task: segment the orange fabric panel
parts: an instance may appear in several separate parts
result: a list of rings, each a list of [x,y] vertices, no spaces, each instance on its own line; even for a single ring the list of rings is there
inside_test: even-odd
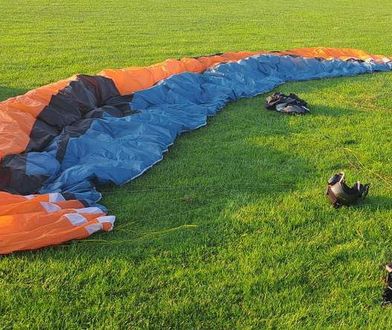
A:
[[[164,63],[158,63],[160,64],[153,65],[149,67],[148,68],[148,69],[152,76],[153,82],[153,84],[154,84],[159,81],[168,77],[168,73],[166,70]],[[151,87],[152,85],[151,86],[148,87]]]
[[[0,108],[0,160],[5,156],[9,154],[17,154],[24,151],[30,140],[30,136],[29,135],[32,127],[33,127],[35,120],[29,113],[25,113],[21,111],[17,110],[11,111],[2,111]]]
[[[74,224],[68,219],[67,214],[55,217],[57,220],[47,225],[41,226],[33,230],[24,232],[19,232],[12,235],[8,235],[4,237],[0,236],[0,254],[6,254],[23,250],[32,250],[50,246],[56,245],[73,240],[86,238],[92,234],[100,230],[109,231],[112,229],[112,225],[111,221],[101,222],[106,217],[94,215],[93,219],[88,219],[92,217],[85,217],[84,222],[80,224]],[[69,213],[73,215],[78,213]]]
[[[187,71],[196,73],[204,71],[205,69],[205,67],[201,62],[194,58],[182,58],[181,61],[184,64],[186,72]]]
[[[37,201],[44,202],[55,202],[59,203],[64,201],[64,199],[60,193],[51,193],[47,194],[31,195],[27,196],[17,195],[6,192],[0,191],[0,206],[14,204],[28,201],[34,199],[34,201],[39,202]],[[83,207],[83,204],[78,201],[78,207]],[[65,201],[68,202],[70,201]]]
[[[51,194],[27,196],[21,196],[0,192],[0,254],[6,254],[17,251],[24,250],[31,250],[39,248],[63,243],[70,240],[86,238],[95,232],[102,230],[109,231],[113,228],[114,216],[107,216],[103,211],[98,208],[94,207],[85,208],[81,202],[75,200],[65,201],[60,194]]]
[[[14,97],[0,103],[0,111],[11,112],[17,110],[27,113],[31,114],[35,119],[39,114],[49,103],[52,96],[58,93],[62,89],[66,87],[73,78],[62,80],[30,91],[23,95]]]
[[[70,78],[32,90],[23,95],[11,98],[0,103],[0,160],[5,156],[11,154],[16,154],[24,152],[30,140],[30,133],[37,117],[44,108],[49,104],[51,97],[67,86],[72,79]]]
[[[47,229],[51,226],[53,227],[58,221],[61,217],[67,214],[78,213],[77,209],[69,209],[65,208],[52,213],[48,213],[44,211],[28,213],[5,215],[0,216],[0,238],[7,239],[9,240],[12,237],[21,233],[28,232],[36,229],[45,227]],[[94,219],[98,216],[102,216],[106,214],[103,211],[98,213],[86,214],[85,217],[89,218]]]
[[[57,203],[55,204],[64,209],[70,208],[77,209],[82,208],[84,207],[83,203],[82,203],[78,200],[67,200],[63,201],[55,202]]]
[[[15,203],[11,203],[0,205],[0,215],[15,214],[19,214],[37,212],[44,212],[42,211],[52,212],[52,210],[57,210],[62,208],[62,206],[68,207],[68,205],[72,206],[76,206],[83,207],[82,203],[78,201],[67,201],[68,203],[63,202],[63,203],[44,201],[40,200],[40,198],[34,198],[36,199],[27,200],[20,202]]]
[[[373,55],[361,50],[356,49],[340,48],[332,48],[319,47],[315,48],[303,48],[285,51],[279,52],[276,54],[287,55],[295,55],[305,57],[317,57],[327,59],[337,58],[343,60],[352,59],[367,60],[371,59],[376,60],[381,60],[387,57],[380,55]]]
[[[247,52],[241,51],[243,52],[229,52],[222,55],[226,60],[233,61],[237,61],[245,58],[248,57],[256,55],[260,55],[268,52],[263,51],[253,52]]]
[[[260,52],[240,52],[236,53],[232,52],[221,55],[217,55],[194,58],[184,58],[180,60],[167,60],[161,63],[143,68],[132,68],[113,70],[104,70],[99,73],[99,75],[104,76],[113,80],[120,93],[123,95],[130,94],[143,89],[151,87],[156,83],[171,76],[171,75],[186,72],[193,72],[197,73],[202,72],[214,65],[230,61],[235,61],[254,55],[262,53]]]

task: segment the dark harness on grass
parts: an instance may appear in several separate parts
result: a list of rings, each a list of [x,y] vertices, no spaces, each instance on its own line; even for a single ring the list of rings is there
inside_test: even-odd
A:
[[[295,94],[292,93],[288,95],[282,94],[284,93],[277,92],[266,98],[266,102],[265,105],[266,109],[271,110],[276,110],[276,111],[288,114],[303,114],[310,113],[307,102],[300,98]]]
[[[367,196],[370,184],[363,185],[358,181],[350,188],[345,182],[345,174],[342,172],[336,174],[329,179],[326,194],[330,201],[335,208],[339,208],[340,206],[344,205],[348,206],[356,203],[358,200],[363,199]]]

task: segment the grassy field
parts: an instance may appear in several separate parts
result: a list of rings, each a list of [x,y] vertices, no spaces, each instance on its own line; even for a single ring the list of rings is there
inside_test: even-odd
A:
[[[287,84],[278,90],[297,93],[311,104],[313,114],[303,117],[288,117],[263,110],[263,96],[230,104],[205,127],[180,137],[160,164],[138,179],[122,188],[104,187],[104,203],[117,218],[115,231],[96,235],[87,240],[36,252],[20,253],[0,259],[0,328],[62,329],[85,328],[100,329],[175,328],[182,329],[283,328],[389,328],[392,321],[392,309],[380,307],[385,262],[392,260],[392,168],[391,127],[392,73]],[[222,1],[210,0],[188,1],[175,0],[15,1],[0,0],[0,100],[77,73],[94,73],[102,69],[151,64],[172,57],[193,56],[232,50],[282,49],[313,46],[351,47],[392,56],[392,2],[376,0],[343,1],[287,0]],[[369,198],[361,206],[336,210],[329,206],[323,194],[326,179],[338,170],[345,170],[349,177],[372,183]]]

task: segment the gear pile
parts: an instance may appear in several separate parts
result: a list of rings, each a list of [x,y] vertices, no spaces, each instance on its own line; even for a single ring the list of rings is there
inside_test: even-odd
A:
[[[300,98],[295,94],[291,93],[288,95],[282,94],[284,93],[277,92],[266,98],[266,109],[271,110],[276,110],[276,111],[288,114],[298,114],[302,115],[310,112],[307,102]]]

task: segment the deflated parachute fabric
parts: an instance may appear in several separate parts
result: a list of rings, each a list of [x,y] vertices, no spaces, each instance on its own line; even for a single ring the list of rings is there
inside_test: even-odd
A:
[[[51,245],[64,243],[70,240],[86,238],[93,233],[101,230],[108,231],[112,229],[114,221],[114,216],[108,216],[100,209],[96,207],[85,207],[80,201],[74,200],[65,200],[61,194],[55,193],[42,195],[20,196],[14,195],[4,192],[0,192],[0,254],[5,254],[20,250],[35,249]]]
[[[10,206],[5,208],[0,219],[0,255],[18,250],[33,249],[88,236],[95,230],[111,230],[115,218],[108,216],[94,205],[102,197],[95,189],[95,184],[112,182],[122,184],[138,176],[162,159],[163,154],[179,134],[206,125],[207,117],[215,114],[228,102],[266,92],[287,81],[316,79],[392,70],[392,61],[387,57],[370,55],[358,50],[317,48],[288,51],[279,53],[231,53],[193,59],[172,60],[146,68],[133,68],[121,70],[104,70],[97,76],[79,76],[53,85],[33,111],[34,102],[30,102],[31,96],[24,96],[0,103],[0,115],[12,113],[11,125],[0,119],[0,141],[7,141],[0,145],[0,153],[3,157],[0,172],[0,189],[19,194],[44,194],[32,197],[17,196],[3,193],[4,202],[0,202],[0,213],[2,203]],[[34,122],[20,127],[30,139],[13,146],[12,135],[19,128],[14,113],[25,115]],[[59,196],[80,204],[71,207],[54,202],[56,210],[49,215],[40,198],[52,198],[44,196]],[[26,203],[26,199],[38,208],[23,214],[13,213],[19,208],[18,203]],[[94,206],[87,209],[83,205]]]

